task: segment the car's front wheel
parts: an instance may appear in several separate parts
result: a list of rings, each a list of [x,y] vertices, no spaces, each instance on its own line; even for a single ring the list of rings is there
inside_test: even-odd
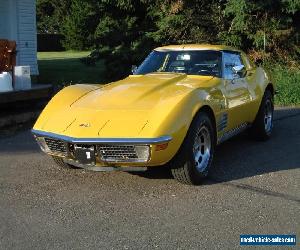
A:
[[[203,179],[207,176],[212,163],[215,147],[215,140],[216,136],[214,127],[212,122],[209,116],[204,112],[199,112],[192,123],[187,135],[179,151],[171,163],[171,171],[174,178],[180,182],[186,184],[190,184],[197,185],[201,183]]]
[[[272,91],[266,90],[265,94],[264,95],[258,112],[255,120],[252,126],[250,131],[252,136],[256,139],[262,141],[269,139],[271,135],[273,128],[273,115],[274,111],[273,96],[271,92]]]

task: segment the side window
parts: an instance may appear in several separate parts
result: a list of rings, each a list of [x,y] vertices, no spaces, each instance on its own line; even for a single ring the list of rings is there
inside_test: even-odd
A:
[[[233,71],[233,67],[236,66],[244,65],[241,58],[240,54],[238,53],[224,52],[224,59],[223,57],[224,63],[224,78],[230,80],[236,78],[236,76],[234,72]]]

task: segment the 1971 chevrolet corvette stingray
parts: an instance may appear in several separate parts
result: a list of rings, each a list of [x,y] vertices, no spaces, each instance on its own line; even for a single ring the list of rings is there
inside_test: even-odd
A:
[[[95,85],[83,84],[66,87],[53,97],[38,119],[32,131],[42,150],[53,157],[56,163],[65,167],[76,167],[99,171],[123,170],[128,171],[141,171],[151,167],[164,165],[170,167],[173,175],[178,181],[189,184],[199,184],[207,175],[212,163],[216,145],[247,129],[256,139],[265,140],[270,137],[273,126],[273,106],[274,86],[266,72],[260,67],[253,65],[242,51],[227,46],[207,45],[176,45],[156,48],[132,74],[125,79],[105,85]]]

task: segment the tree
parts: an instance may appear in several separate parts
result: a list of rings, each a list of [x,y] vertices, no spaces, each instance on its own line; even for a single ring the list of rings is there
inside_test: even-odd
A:
[[[101,53],[101,57],[105,59],[109,79],[117,79],[129,73],[130,65],[140,63],[142,59],[155,46],[173,43],[216,43],[227,44],[247,50],[265,51],[271,55],[278,58],[296,57],[300,54],[299,44],[300,36],[300,0],[151,0],[68,0],[64,1],[56,0],[38,0],[38,28],[44,32],[61,32],[65,37],[64,46],[68,49],[98,49]]]
[[[97,20],[96,16],[98,15],[96,1],[82,0],[71,0],[70,8],[62,26],[61,31],[65,38],[63,45],[68,49],[81,50],[94,47],[94,29],[97,24]]]
[[[226,5],[225,10],[225,17],[230,21],[230,25],[222,33],[222,37],[225,42],[232,45],[246,49],[253,48],[257,50],[265,50],[266,52],[281,53],[283,51],[290,51],[290,48],[293,47],[294,37],[296,33],[295,25],[293,21],[297,13],[299,14],[300,6],[300,0],[239,0],[229,0]]]
[[[64,22],[64,20],[67,15],[70,5],[70,0],[66,0],[62,1],[58,0],[37,0],[37,29],[39,33],[44,33],[57,34],[61,32],[61,26]]]
[[[175,1],[165,0],[156,1],[156,4],[151,7],[151,14],[154,18],[156,26],[154,31],[149,34],[156,41],[161,44],[172,43],[181,43],[218,42],[218,34],[221,27],[222,29],[222,15],[221,10],[224,5],[224,1],[219,1],[213,0],[209,1],[205,0],[201,1],[195,1],[179,0]]]

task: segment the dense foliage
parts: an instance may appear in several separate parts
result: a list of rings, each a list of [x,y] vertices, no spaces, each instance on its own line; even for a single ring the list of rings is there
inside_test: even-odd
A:
[[[98,49],[105,60],[109,79],[116,79],[128,73],[132,64],[138,63],[154,46],[173,43],[221,43],[239,47],[251,53],[252,57],[262,57],[283,60],[293,64],[299,61],[300,51],[299,47],[300,39],[300,0],[155,0],[67,0],[63,1],[57,0],[38,0],[38,28],[40,32],[62,33],[65,37],[64,45],[66,49]]]

